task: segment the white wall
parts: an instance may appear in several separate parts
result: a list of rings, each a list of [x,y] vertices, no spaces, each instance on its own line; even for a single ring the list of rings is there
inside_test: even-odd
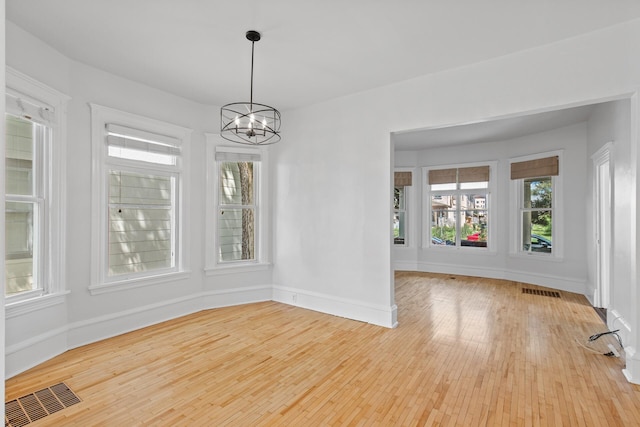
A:
[[[204,277],[204,223],[213,216],[205,218],[204,208],[205,190],[205,158],[204,133],[218,129],[218,115],[209,115],[207,107],[113,75],[68,59],[8,21],[6,64],[70,96],[67,129],[67,184],[66,289],[71,291],[64,304],[52,305],[36,312],[20,313],[6,320],[6,348],[7,375],[11,376],[70,348],[174,317],[211,307],[271,299],[271,271]],[[91,249],[91,150],[90,111],[88,103],[94,103],[193,129],[190,151],[190,164],[186,173],[190,174],[190,203],[186,210],[190,256],[188,262],[191,274],[188,279],[118,292],[90,295],[87,289],[90,283]]]
[[[5,18],[5,0],[0,0],[0,59],[0,87],[5,87]],[[0,199],[0,223],[4,224],[4,197],[5,193],[4,189],[5,171],[4,161],[0,168]],[[5,350],[5,314],[4,303],[0,309],[0,354],[4,354]],[[4,245],[0,246],[0,270],[4,271],[4,262],[5,256]],[[4,381],[0,381],[0,395],[5,396],[5,386]],[[5,372],[5,362],[4,359],[0,361],[0,372]],[[4,142],[5,138],[0,138],[0,152],[4,152]],[[0,128],[0,135],[4,135],[4,121],[1,121]],[[5,104],[0,107],[0,115],[4,117],[5,111]],[[0,279],[0,285],[4,290],[4,273]],[[0,411],[4,414],[4,398],[0,406]]]
[[[426,271],[508,279],[549,286],[573,292],[585,293],[586,277],[585,231],[586,225],[583,207],[586,189],[586,122],[574,125],[509,140],[430,149],[407,153],[396,152],[396,167],[415,166],[432,166],[497,161],[498,165],[494,177],[497,191],[491,195],[490,227],[495,227],[493,247],[496,251],[478,250],[442,250],[443,248],[422,248],[421,234],[412,234],[413,244],[406,248],[394,248],[396,270]],[[554,217],[556,237],[564,242],[563,258],[542,260],[538,257],[513,256],[509,252],[511,239],[517,238],[509,227],[511,213],[510,205],[518,202],[511,200],[510,159],[522,156],[562,150],[562,174],[563,215]],[[417,222],[422,222],[426,214],[422,201],[424,192],[422,171],[418,168],[414,176],[415,196],[412,202],[416,209],[411,221],[413,226]],[[428,232],[422,228],[424,236]]]
[[[357,307],[348,305],[356,300],[366,307],[379,307],[386,316],[385,324],[392,326],[394,309],[391,264],[391,172],[393,161],[390,146],[390,132],[466,123],[521,113],[537,112],[605,100],[635,92],[640,82],[640,21],[636,20],[579,37],[453,70],[426,76],[289,112],[285,117],[286,132],[281,144],[276,147],[274,172],[276,213],[274,231],[276,236],[274,286],[287,289],[286,297],[305,296],[307,305],[326,311],[328,306],[350,318]],[[555,273],[585,279],[584,252]],[[575,168],[582,168],[581,176],[585,176],[586,152],[582,151]],[[637,286],[636,271],[632,270],[631,286]],[[640,382],[640,368],[635,368],[633,376]],[[629,238],[635,240],[635,227]],[[637,295],[633,302],[637,312]],[[632,350],[637,340],[629,343]],[[511,266],[522,270],[526,266]]]

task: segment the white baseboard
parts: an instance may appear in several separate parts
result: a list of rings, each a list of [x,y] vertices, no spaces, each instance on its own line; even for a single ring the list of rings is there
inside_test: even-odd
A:
[[[12,345],[5,348],[5,380],[38,365],[68,350],[67,345],[67,327],[61,327],[37,336],[33,337]]]
[[[431,263],[421,262],[396,262],[394,266],[394,270],[429,272],[447,274],[453,274],[469,276],[508,280],[548,287],[564,291],[582,294],[584,295],[586,290],[586,284],[585,280],[537,273],[491,268],[479,266],[469,266],[454,264]]]
[[[278,286],[274,286],[272,299],[275,301],[324,313],[347,318],[389,328],[395,328],[397,325],[397,307],[395,304],[390,307],[380,305],[364,304],[359,301],[342,298],[337,298],[333,296],[287,287]]]
[[[69,324],[64,327],[33,337],[12,345],[5,349],[5,378],[10,378],[68,350],[152,325],[207,309],[271,300],[272,285],[251,287],[235,288],[204,292],[180,298],[165,301]]]

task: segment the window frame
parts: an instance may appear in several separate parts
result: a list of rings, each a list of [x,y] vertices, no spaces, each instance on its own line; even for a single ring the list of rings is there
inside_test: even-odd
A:
[[[189,277],[188,234],[189,223],[186,219],[186,208],[189,198],[189,149],[192,130],[177,125],[99,105],[90,103],[91,113],[92,163],[92,256],[90,293],[94,295],[109,292],[126,290],[143,286],[155,285]],[[111,170],[120,170],[133,173],[171,176],[175,178],[173,201],[172,231],[173,239],[173,266],[169,268],[156,269],[145,272],[109,276],[108,222],[109,192],[109,175]],[[117,125],[136,131],[170,137],[177,140],[181,150],[175,165],[167,165],[123,158],[108,155],[107,125]]]
[[[423,167],[422,181],[425,187],[423,194],[423,210],[426,214],[423,218],[423,234],[422,249],[442,251],[469,251],[476,254],[492,254],[497,252],[497,232],[495,226],[498,222],[497,197],[497,161],[482,162],[442,165]],[[460,245],[460,230],[462,224],[457,224],[460,219],[456,218],[456,245],[436,245],[432,243],[432,231],[431,218],[433,214],[432,202],[431,197],[436,193],[449,195],[456,197],[475,192],[485,192],[488,200],[485,204],[485,210],[489,218],[487,222],[487,247],[465,246]],[[432,191],[429,182],[429,170],[473,168],[474,167],[489,167],[489,180],[486,188],[461,188],[456,181],[456,189]],[[457,210],[460,204],[458,202]]]
[[[509,159],[509,170],[512,163],[524,162],[558,156],[558,175],[554,176],[546,175],[538,177],[523,178],[510,180],[511,201],[510,206],[510,246],[509,255],[513,257],[533,259],[547,261],[562,261],[564,248],[563,239],[563,190],[563,150],[559,150]],[[553,247],[551,253],[524,250],[522,239],[522,215],[524,211],[524,190],[523,185],[525,179],[550,177],[552,185],[552,243]]]
[[[269,167],[268,156],[269,152],[267,147],[247,147],[231,146],[217,134],[206,133],[206,154],[205,158],[206,182],[206,203],[205,228],[206,237],[205,260],[205,274],[208,276],[241,272],[266,270],[271,268],[271,252],[270,247],[271,237],[269,213]],[[218,257],[218,249],[220,242],[218,234],[218,211],[220,207],[219,196],[220,180],[219,171],[220,163],[225,160],[216,160],[216,153],[226,153],[259,156],[260,161],[254,161],[254,182],[254,210],[255,214],[254,243],[254,259],[250,260],[220,261]]]
[[[37,117],[25,110],[22,114],[14,109],[6,107],[5,115],[22,116],[34,122],[44,124],[48,130],[48,141],[38,150],[42,152],[38,164],[35,168],[42,179],[38,179],[40,187],[35,195],[41,207],[39,217],[39,243],[37,264],[40,284],[37,289],[10,296],[5,295],[6,317],[9,318],[64,302],[65,296],[69,291],[65,289],[65,244],[64,237],[66,233],[65,221],[66,215],[66,139],[67,107],[70,97],[10,67],[6,67],[6,94],[23,99],[32,106],[45,109],[51,112]]]

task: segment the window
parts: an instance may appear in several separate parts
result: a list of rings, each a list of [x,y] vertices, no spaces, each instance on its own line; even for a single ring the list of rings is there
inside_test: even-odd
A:
[[[64,226],[62,210],[64,203],[60,187],[64,181],[64,135],[65,109],[68,97],[12,69],[7,69],[6,109],[5,124],[5,232],[4,236],[5,252],[5,295],[7,304],[28,304],[33,309],[37,309],[43,296],[63,295],[64,259],[61,249]]]
[[[39,265],[43,259],[42,255],[46,242],[44,232],[44,224],[46,212],[45,206],[48,196],[45,192],[46,188],[46,179],[43,166],[46,162],[44,160],[45,148],[50,142],[50,128],[23,118],[7,115],[6,120],[6,155],[5,159],[6,173],[5,227],[6,275],[5,296],[10,297],[32,291],[44,292],[43,276]]]
[[[438,169],[428,169],[427,199],[429,204],[430,224],[427,246],[442,248],[447,247],[462,247],[485,248],[489,247],[490,239],[490,233],[489,221],[490,215],[489,200],[491,191],[490,174],[491,167],[487,165],[469,167]]]
[[[250,269],[263,269],[268,267],[268,213],[267,201],[262,195],[267,194],[266,175],[262,172],[266,169],[267,153],[266,149],[224,146],[222,141],[217,135],[207,134],[208,178],[207,204],[209,213],[207,224],[207,274],[227,273],[236,269],[243,271]]]
[[[533,159],[511,163],[511,178],[517,188],[516,192],[518,203],[518,233],[517,252],[529,254],[554,254],[554,211],[555,207],[554,198],[556,181],[559,171],[559,155],[550,157]]]
[[[222,263],[232,261],[255,261],[255,237],[256,219],[255,188],[256,178],[255,173],[259,167],[256,161],[230,161],[234,156],[223,155],[219,153],[216,157],[218,168],[219,183],[217,216],[218,254],[218,262]]]
[[[92,104],[92,125],[94,152],[100,166],[95,170],[93,206],[95,210],[94,220],[99,223],[94,227],[93,244],[95,258],[93,268],[94,281],[89,289],[94,293],[156,283],[173,278],[186,271],[185,254],[183,208],[185,201],[186,162],[188,158],[185,152],[188,146],[185,142],[191,132],[187,129]]]
[[[406,245],[407,241],[406,237],[407,231],[407,226],[406,187],[412,185],[412,172],[394,172],[394,215],[393,222],[394,244],[397,245]]]

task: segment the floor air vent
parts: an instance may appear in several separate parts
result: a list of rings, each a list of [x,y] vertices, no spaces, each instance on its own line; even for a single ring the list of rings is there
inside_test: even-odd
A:
[[[524,294],[529,294],[543,296],[547,296],[556,298],[560,298],[560,293],[555,291],[538,290],[538,289],[523,288],[522,290]]]
[[[60,383],[5,403],[5,426],[12,427],[17,427],[24,426],[82,401],[64,383]]]

